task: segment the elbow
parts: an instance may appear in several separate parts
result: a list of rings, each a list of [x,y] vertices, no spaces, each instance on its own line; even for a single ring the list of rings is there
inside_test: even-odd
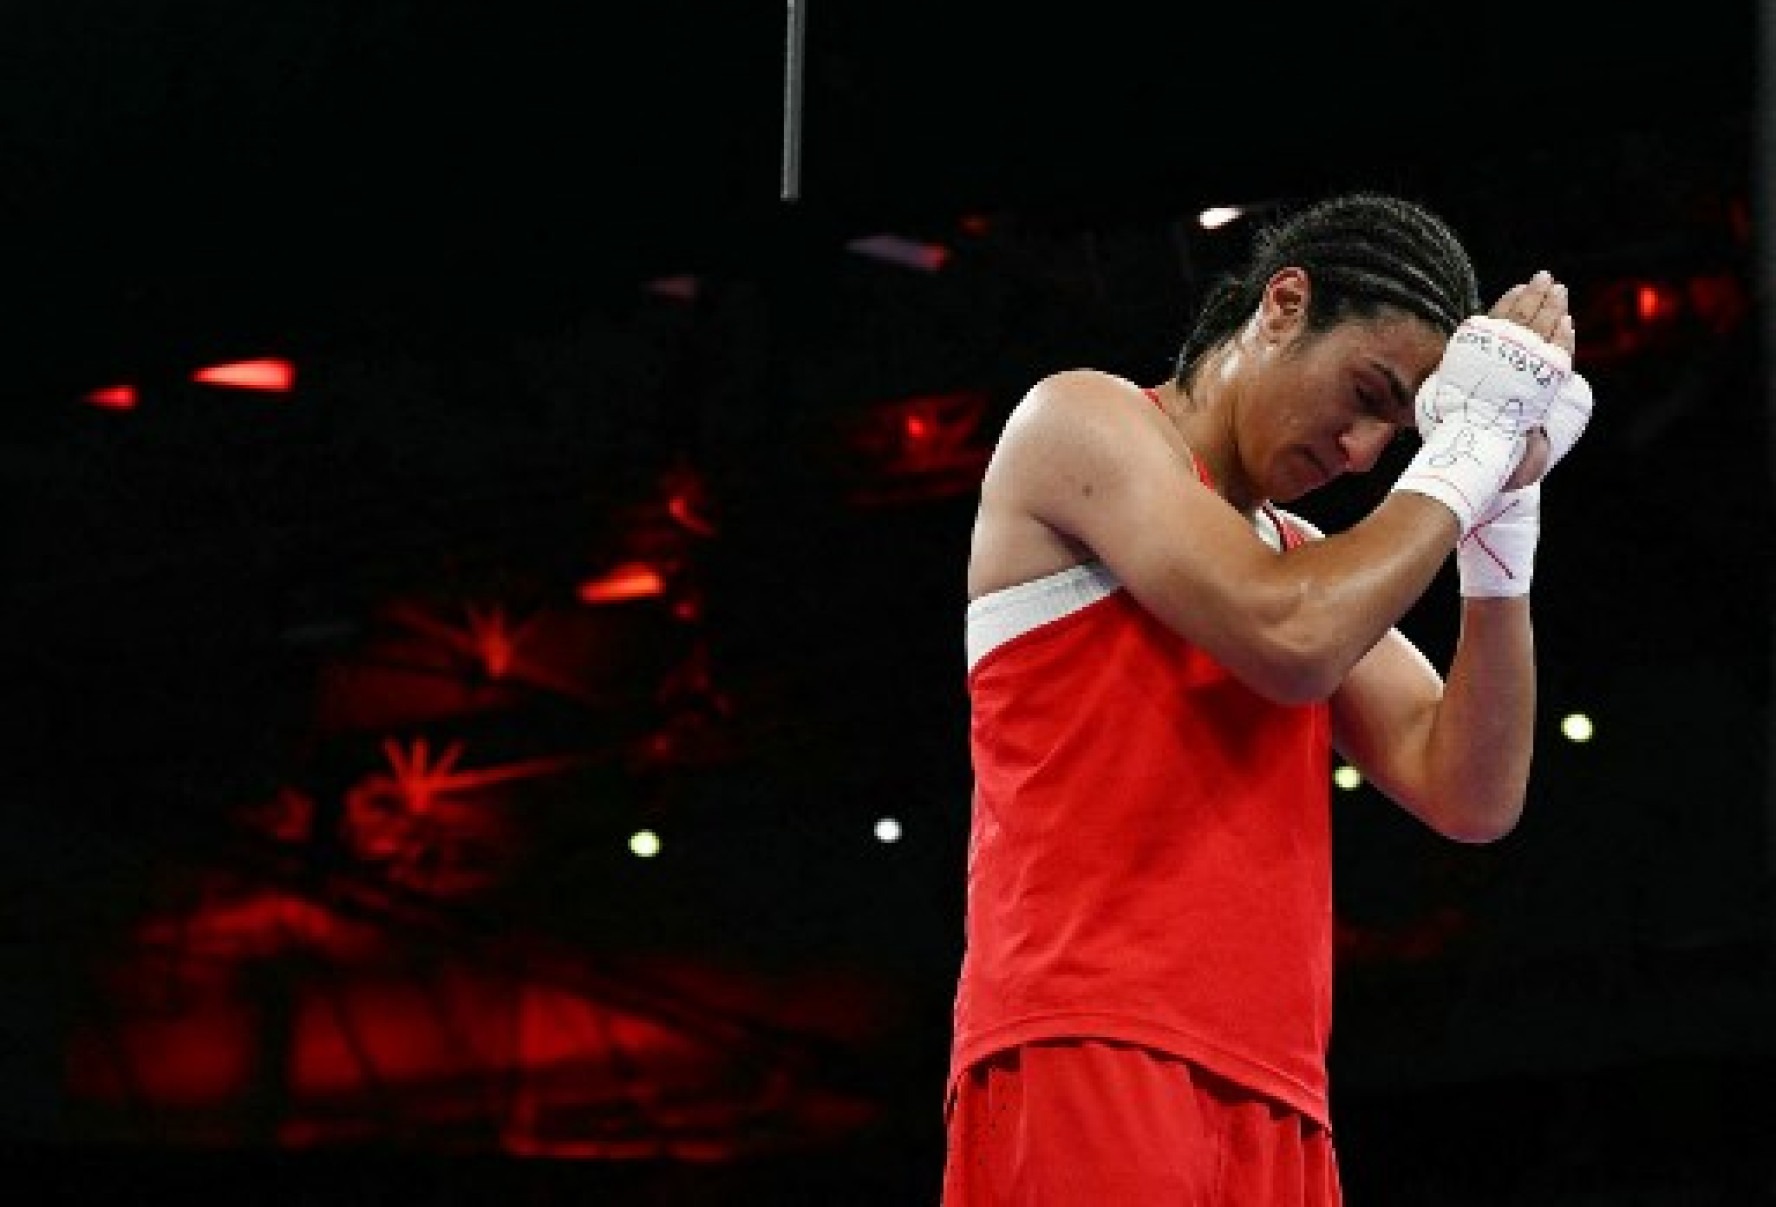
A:
[[[1344,616],[1319,605],[1315,593],[1302,583],[1292,583],[1290,589],[1274,594],[1245,613],[1250,626],[1244,637],[1256,669],[1247,681],[1273,702],[1284,705],[1305,705],[1326,700],[1337,692],[1354,666],[1373,642],[1364,643],[1349,627]]]
[[[1499,841],[1513,832],[1522,816],[1522,799],[1511,802],[1452,811],[1436,820],[1435,827],[1442,836],[1457,842],[1470,845],[1485,845]]]
[[[1326,700],[1337,691],[1350,669],[1350,665],[1315,642],[1277,636],[1265,643],[1264,652],[1248,681],[1261,695],[1280,705],[1304,705]]]
[[[1313,667],[1272,671],[1262,683],[1255,685],[1255,690],[1274,703],[1286,706],[1302,706],[1326,700],[1337,690],[1342,676],[1330,676]]]

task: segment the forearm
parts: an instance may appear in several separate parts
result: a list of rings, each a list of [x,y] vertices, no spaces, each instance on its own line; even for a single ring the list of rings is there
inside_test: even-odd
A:
[[[1350,671],[1421,597],[1447,559],[1459,531],[1454,519],[1443,505],[1423,496],[1401,493],[1390,496],[1371,514],[1344,532],[1305,543],[1275,561],[1272,599],[1277,605],[1268,611],[1271,647],[1284,652],[1279,662],[1293,669],[1297,690],[1289,694],[1304,698],[1323,698],[1343,683]]]
[[[1522,814],[1532,756],[1536,705],[1535,657],[1529,596],[1464,599],[1459,640],[1427,740],[1425,767],[1432,824],[1442,833],[1462,841],[1487,842],[1508,834]]]
[[[1442,497],[1464,518],[1455,562],[1463,607],[1458,645],[1445,678],[1402,639],[1382,643],[1335,699],[1334,726],[1340,744],[1394,800],[1438,832],[1457,841],[1490,842],[1512,831],[1523,813],[1532,757],[1537,704],[1535,651],[1529,599],[1540,528],[1540,479],[1572,446],[1586,426],[1593,405],[1589,387],[1577,373],[1561,372],[1547,411],[1518,432],[1525,442],[1496,493],[1441,479],[1438,459],[1415,458],[1423,479],[1408,485]],[[1540,285],[1515,288],[1503,297],[1494,315],[1531,324],[1540,339],[1553,339],[1563,365],[1570,365],[1574,335],[1562,292],[1551,291],[1544,276]],[[1449,391],[1441,365],[1418,391],[1420,433],[1448,449]],[[1519,303],[1534,303],[1527,319]],[[1472,511],[1461,512],[1467,500],[1478,502]]]
[[[1304,680],[1328,695],[1423,592],[1451,549],[1477,535],[1526,449],[1527,432],[1539,424],[1568,376],[1570,349],[1549,344],[1535,332],[1503,318],[1476,315],[1457,328],[1436,371],[1425,381],[1414,407],[1422,443],[1383,503],[1342,537],[1317,543],[1292,567],[1306,579],[1286,649],[1303,651]]]

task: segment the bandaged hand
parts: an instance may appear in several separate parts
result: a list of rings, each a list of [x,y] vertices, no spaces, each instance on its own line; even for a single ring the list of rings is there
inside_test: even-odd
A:
[[[1548,441],[1548,448],[1545,462],[1531,480],[1539,482],[1573,448],[1589,423],[1594,407],[1594,397],[1589,383],[1575,370],[1569,376],[1557,395],[1541,428]]]
[[[1431,429],[1453,421],[1520,435],[1543,424],[1560,389],[1571,375],[1571,356],[1567,351],[1519,323],[1486,315],[1475,315],[1463,322],[1449,340],[1440,363],[1418,392],[1414,417],[1421,436],[1429,439]]]
[[[1530,588],[1539,527],[1540,482],[1516,489],[1499,492],[1461,539],[1455,551],[1460,594],[1465,598],[1494,598],[1524,595]]]
[[[1546,461],[1531,481],[1517,489],[1502,489],[1457,546],[1456,557],[1461,595],[1466,598],[1519,596],[1529,591],[1538,534],[1541,480],[1572,449],[1587,427],[1594,407],[1594,395],[1586,379],[1575,370],[1569,375],[1550,408],[1542,429],[1547,438]]]
[[[1545,426],[1561,389],[1571,377],[1571,354],[1522,325],[1482,314],[1465,320],[1450,339],[1441,362],[1418,392],[1414,416],[1423,443],[1393,489],[1417,492],[1438,499],[1456,515],[1464,540],[1479,524],[1523,454],[1527,432]]]

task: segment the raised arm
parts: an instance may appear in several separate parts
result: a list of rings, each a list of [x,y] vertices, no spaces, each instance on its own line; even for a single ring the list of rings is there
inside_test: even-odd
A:
[[[1446,684],[1427,660],[1398,632],[1389,633],[1358,665],[1333,699],[1334,740],[1340,751],[1383,792],[1436,831],[1459,841],[1490,842],[1509,832],[1522,815],[1531,763],[1536,709],[1536,662],[1529,593],[1540,521],[1541,477],[1572,448],[1589,421],[1593,402],[1588,382],[1575,373],[1561,390],[1548,417],[1543,457],[1536,462],[1534,480],[1501,493],[1458,549],[1457,564],[1462,603],[1461,625]],[[1562,343],[1571,351],[1570,323]]]
[[[1165,421],[1137,387],[1123,379],[1092,371],[1067,371],[1043,380],[1020,404],[1004,429],[983,487],[983,515],[1026,516],[1091,551],[1147,609],[1264,695],[1287,703],[1325,698],[1422,593],[1458,540],[1460,525],[1448,508],[1422,493],[1396,492],[1350,530],[1284,553],[1273,550],[1229,504],[1197,479],[1182,443],[1160,431]]]

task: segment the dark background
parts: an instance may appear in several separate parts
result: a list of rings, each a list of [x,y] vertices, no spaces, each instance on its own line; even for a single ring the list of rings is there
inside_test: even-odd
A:
[[[1613,6],[1270,5],[1207,16],[1190,6],[804,5],[799,117],[785,189],[788,10],[775,4],[73,2],[13,4],[0,13],[0,277],[9,298],[0,389],[0,706],[4,706],[4,1134],[63,1201],[225,1193],[262,1202],[934,1203],[941,1164],[941,1086],[959,934],[968,790],[959,595],[975,478],[998,424],[1037,375],[1080,363],[1159,381],[1200,290],[1267,212],[1337,187],[1391,188],[1432,204],[1467,238],[1489,296],[1542,266],[1572,284],[1596,421],[1549,487],[1535,598],[1544,716],[1527,818],[1501,843],[1467,848],[1432,837],[1366,789],[1337,797],[1341,980],[1333,1068],[1348,1199],[1358,1204],[1758,1204],[1776,1198],[1772,1073],[1771,428],[1762,348],[1767,173],[1756,5],[1626,13]],[[271,397],[194,382],[197,367],[266,355],[297,365],[295,390]],[[662,595],[592,608],[575,588],[637,559],[662,573]],[[1452,576],[1402,623],[1440,661],[1455,639]],[[1397,465],[1301,505],[1330,528],[1361,515]],[[456,759],[442,804],[388,787],[402,766]],[[853,242],[882,234],[944,255],[932,272],[860,254]],[[1221,202],[1251,206],[1248,220],[1205,233],[1193,215]],[[638,862],[622,846],[642,826],[661,833],[661,857]],[[1558,722],[1576,709],[1596,720],[1593,742],[1566,742]],[[129,383],[134,409],[94,407],[89,391]]]

